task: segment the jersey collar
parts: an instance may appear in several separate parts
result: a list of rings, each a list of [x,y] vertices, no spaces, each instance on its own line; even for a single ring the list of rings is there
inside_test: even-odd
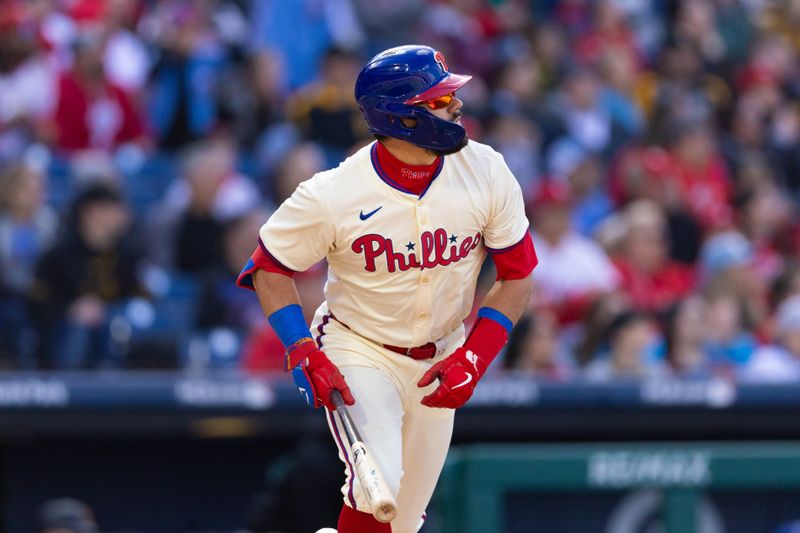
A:
[[[378,155],[378,147],[379,141],[375,141],[370,150],[370,154],[372,165],[380,179],[391,187],[404,193],[418,196],[415,192],[410,190],[391,178],[387,172],[381,167]],[[418,194],[419,198],[423,197],[429,189],[433,182],[442,171],[444,160],[444,156],[439,157],[438,165],[434,171],[427,186]]]

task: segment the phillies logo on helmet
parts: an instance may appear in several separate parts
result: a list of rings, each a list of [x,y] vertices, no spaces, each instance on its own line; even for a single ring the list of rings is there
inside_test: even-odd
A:
[[[449,71],[448,68],[445,58],[444,54],[443,53],[439,51],[435,51],[434,56],[434,61],[441,65],[442,69],[445,71]]]

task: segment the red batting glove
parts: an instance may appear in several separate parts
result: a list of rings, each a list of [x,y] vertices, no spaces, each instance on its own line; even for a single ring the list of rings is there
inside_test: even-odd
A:
[[[421,402],[424,406],[439,408],[458,408],[464,405],[471,396],[478,381],[482,376],[487,368],[480,357],[472,351],[462,346],[445,359],[433,365],[422,377],[416,385],[421,388],[429,385],[439,378],[439,386],[431,393],[423,398]]]
[[[508,337],[508,332],[502,324],[491,317],[492,313],[499,316],[499,312],[482,307],[478,314],[478,318],[463,346],[459,347],[448,357],[432,366],[418,382],[418,388],[430,385],[435,379],[439,379],[440,384],[433,392],[422,399],[421,403],[429,407],[448,408],[458,408],[464,405],[471,396],[478,381],[506,342]],[[506,317],[505,321],[510,322]]]
[[[344,377],[334,363],[330,361],[324,353],[316,347],[314,342],[304,342],[292,350],[290,360],[299,360],[300,362],[291,370],[295,383],[300,391],[305,397],[308,404],[318,408],[323,405],[331,411],[336,409],[330,397],[333,390],[339,390],[346,405],[353,405],[355,401]]]

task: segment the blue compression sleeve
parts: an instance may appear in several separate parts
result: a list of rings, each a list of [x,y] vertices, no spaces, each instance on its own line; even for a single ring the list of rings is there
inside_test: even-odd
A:
[[[284,347],[289,347],[299,340],[305,337],[312,338],[312,335],[304,319],[301,306],[297,304],[291,304],[276,311],[268,317],[268,321],[279,337]]]

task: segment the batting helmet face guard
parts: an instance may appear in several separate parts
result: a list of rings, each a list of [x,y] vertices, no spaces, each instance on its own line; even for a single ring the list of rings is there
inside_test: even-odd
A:
[[[437,98],[454,92],[470,80],[471,76],[455,74],[448,71],[444,55],[430,47],[419,45],[408,45],[389,49],[372,58],[360,72],[355,85],[355,98],[371,133],[397,138],[428,149],[445,152],[456,148],[465,138],[466,132],[461,125],[437,117],[424,108],[414,104]],[[402,119],[413,119],[416,124],[412,127],[404,126]]]

